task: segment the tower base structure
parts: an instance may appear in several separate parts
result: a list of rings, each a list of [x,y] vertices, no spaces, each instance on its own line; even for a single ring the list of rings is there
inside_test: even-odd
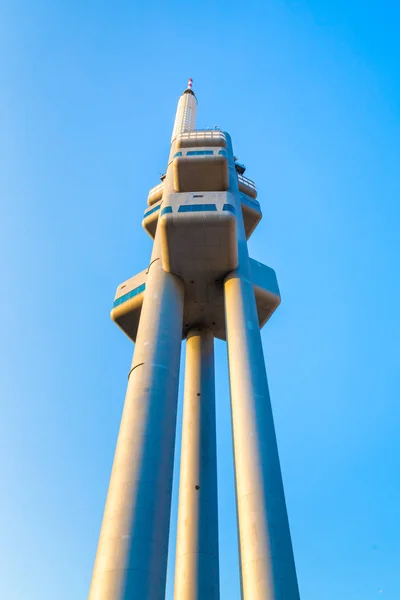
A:
[[[186,348],[185,380],[180,471],[180,479],[174,596],[175,600],[219,600],[218,514],[217,491],[217,471],[214,370],[214,335],[210,329],[194,328],[188,332]]]

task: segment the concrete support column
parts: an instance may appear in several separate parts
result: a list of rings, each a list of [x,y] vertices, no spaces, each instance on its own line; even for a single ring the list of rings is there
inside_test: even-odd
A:
[[[181,459],[180,466],[180,478],[174,599],[179,600],[219,600],[218,518],[215,401],[213,333],[210,329],[195,329],[189,331],[187,338]]]
[[[243,600],[299,600],[299,595],[281,473],[262,347],[252,283],[239,269],[229,276],[225,283],[225,303],[233,435],[237,508],[241,569],[242,596]]]
[[[283,487],[263,354],[252,286],[251,282],[236,274],[229,276],[225,284],[226,319],[235,470],[237,512],[241,569],[242,600],[299,600],[299,595]]]
[[[230,189],[236,202],[239,267],[227,276],[224,284],[226,325],[229,369],[234,455],[242,596],[243,600],[299,600],[299,593],[274,426],[256,305],[253,287],[238,186],[230,138],[227,134],[230,175]]]
[[[115,455],[89,596],[89,600],[165,600],[165,589],[174,453],[183,307],[183,284],[178,278],[165,272],[161,265],[158,236],[156,235],[135,348]]]

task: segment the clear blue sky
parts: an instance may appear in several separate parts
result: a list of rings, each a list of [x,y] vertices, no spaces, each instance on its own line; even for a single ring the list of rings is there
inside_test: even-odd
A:
[[[0,269],[1,275],[0,400],[0,598],[6,600],[84,600],[87,595],[133,347],[108,317],[117,284],[146,267],[152,243],[140,225],[148,191],[164,170],[177,99],[191,75],[199,101],[198,126],[218,125],[232,134],[235,150],[258,185],[264,218],[250,242],[251,255],[276,268],[284,302],[262,332],[302,600],[398,600],[400,596],[399,275],[400,54],[398,1],[296,0],[171,2],[3,0],[0,4]],[[217,343],[218,440],[222,600],[239,600],[227,371],[225,346]],[[175,533],[177,486],[175,482],[171,532],[171,549]],[[173,552],[168,573],[168,600],[172,599]]]

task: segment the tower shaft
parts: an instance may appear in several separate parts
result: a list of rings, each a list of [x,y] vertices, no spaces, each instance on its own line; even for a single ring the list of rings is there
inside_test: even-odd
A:
[[[243,175],[246,168],[235,159],[229,134],[218,130],[195,130],[197,101],[190,84],[179,99],[166,174],[160,184],[151,189],[143,219],[144,228],[154,240],[150,266],[119,286],[110,316],[135,344],[132,364],[91,585],[89,600],[165,600],[165,592],[181,343],[187,337],[187,343],[174,600],[219,600],[218,523],[214,360],[214,336],[227,341],[231,403],[242,600],[300,600],[260,333],[261,328],[281,302],[274,270],[249,258],[247,241],[262,217],[255,184]]]
[[[237,209],[237,227],[239,262],[238,268],[228,275],[224,284],[225,308],[234,454],[236,495],[242,594],[242,600],[299,600],[299,594],[278,452],[254,292],[252,283],[248,250],[242,213]],[[237,190],[237,181],[231,163],[230,174],[230,186]],[[230,147],[230,161],[234,156]],[[236,193],[236,202],[240,196]]]
[[[181,458],[175,577],[175,600],[219,600],[218,516],[217,493],[217,472],[214,368],[214,334],[209,328],[195,328],[190,330],[187,337]]]
[[[156,236],[146,283],[146,295],[143,305],[118,439],[89,596],[89,600],[164,600],[171,500],[181,342],[183,299],[183,286],[177,277],[162,270],[160,258],[160,245]]]

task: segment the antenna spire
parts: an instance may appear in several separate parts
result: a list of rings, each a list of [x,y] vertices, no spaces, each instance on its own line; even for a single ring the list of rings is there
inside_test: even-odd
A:
[[[188,86],[187,86],[189,90],[192,90],[193,83],[193,79],[191,78],[189,78],[188,82]]]

